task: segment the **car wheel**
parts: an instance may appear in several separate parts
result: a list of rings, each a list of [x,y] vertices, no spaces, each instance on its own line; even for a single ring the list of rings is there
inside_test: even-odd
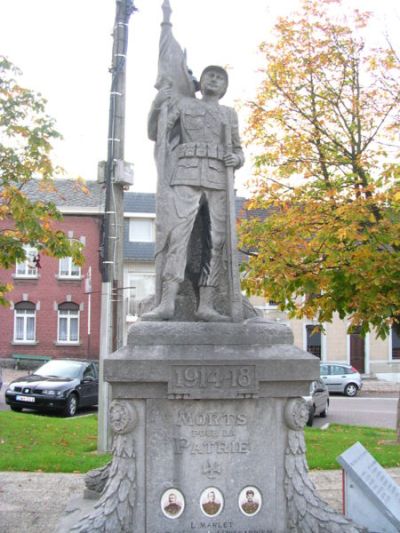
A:
[[[15,412],[20,412],[22,411],[22,407],[11,405],[10,404],[10,409]]]
[[[64,411],[64,415],[70,417],[74,416],[76,413],[78,406],[78,399],[77,394],[73,393],[68,397],[67,402]]]
[[[309,416],[309,417],[307,421],[307,426],[312,427],[315,413],[315,408],[314,406],[310,409]]]
[[[357,395],[358,391],[358,389],[357,385],[353,383],[349,383],[345,388],[344,390],[344,394],[349,397],[353,397]]]
[[[329,400],[326,401],[325,409],[320,413],[320,417],[324,418],[327,417],[328,412],[329,408]]]

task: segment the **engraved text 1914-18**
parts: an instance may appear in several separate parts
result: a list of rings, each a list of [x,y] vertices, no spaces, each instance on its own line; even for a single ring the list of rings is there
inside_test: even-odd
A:
[[[245,394],[254,394],[257,390],[257,386],[255,369],[255,365],[231,365],[172,365],[171,370],[168,392],[174,394],[187,394],[193,397],[208,395],[224,395],[228,394],[230,397]]]

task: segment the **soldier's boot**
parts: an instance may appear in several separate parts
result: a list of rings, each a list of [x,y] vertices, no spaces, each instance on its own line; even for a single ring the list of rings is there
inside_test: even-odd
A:
[[[179,287],[179,282],[173,281],[167,281],[163,283],[162,290],[162,296],[160,304],[153,310],[142,315],[141,319],[146,321],[153,320],[168,320],[173,318],[175,310],[175,303],[176,297]]]
[[[200,320],[208,322],[227,322],[231,320],[229,316],[226,316],[219,313],[214,309],[213,301],[214,301],[215,288],[207,286],[205,287],[200,287],[200,299],[198,308],[196,313],[196,317]]]

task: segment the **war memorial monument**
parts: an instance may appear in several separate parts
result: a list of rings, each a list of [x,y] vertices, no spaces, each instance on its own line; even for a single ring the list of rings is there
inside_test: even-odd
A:
[[[198,82],[187,68],[185,55],[172,34],[169,2],[164,0],[156,97],[149,114],[148,136],[154,141],[158,178],[156,234],[156,295],[144,304],[142,316],[129,330],[127,345],[104,361],[105,380],[113,387],[109,416],[113,434],[112,463],[87,475],[87,494],[97,494],[97,499],[86,499],[86,504],[72,506],[59,531],[127,533],[290,533],[298,532],[347,533],[363,530],[332,509],[320,499],[308,477],[303,429],[308,417],[308,410],[302,396],[308,393],[310,382],[319,376],[319,359],[293,346],[293,335],[287,326],[260,318],[240,291],[235,225],[234,170],[244,163],[236,111],[219,103],[228,88],[228,74],[222,67],[212,65],[205,68]]]

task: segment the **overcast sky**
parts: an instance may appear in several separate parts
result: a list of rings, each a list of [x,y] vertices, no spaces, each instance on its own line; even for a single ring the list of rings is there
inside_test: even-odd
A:
[[[48,101],[47,112],[57,120],[57,128],[65,139],[55,146],[55,161],[66,169],[68,177],[82,176],[86,180],[96,178],[97,162],[106,158],[107,125],[109,100],[112,39],[111,35],[115,14],[115,0],[0,0],[0,54],[5,55],[23,71],[23,84],[41,93]],[[255,72],[261,61],[257,53],[258,44],[269,35],[277,16],[287,14],[299,4],[297,0],[170,0],[173,11],[172,20],[175,37],[187,51],[189,66],[199,78],[202,69],[209,64],[229,65],[230,87],[222,103],[229,105],[251,98],[255,93],[257,78]],[[127,72],[125,159],[135,164],[135,185],[133,190],[155,192],[156,176],[153,160],[153,145],[146,135],[147,113],[155,93],[154,84],[156,79],[162,0],[134,0],[139,11],[132,16],[130,21]],[[377,10],[378,18],[372,30],[381,35],[384,27],[393,25],[398,35],[400,26],[400,8],[396,8],[397,0],[346,0],[346,6]],[[244,194],[244,184],[251,173],[251,165],[247,164],[237,175],[238,192]],[[245,126],[244,116],[240,114],[242,130]]]

